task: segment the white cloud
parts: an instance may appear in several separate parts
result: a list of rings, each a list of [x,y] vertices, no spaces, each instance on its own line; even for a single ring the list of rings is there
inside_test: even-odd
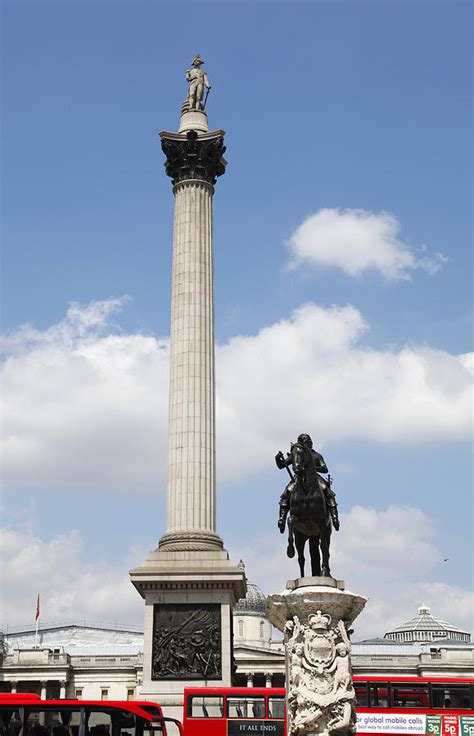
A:
[[[356,506],[349,513],[341,515],[341,532],[333,533],[331,545],[331,572],[337,578],[344,578],[347,590],[370,597],[366,607],[355,623],[355,640],[379,636],[415,615],[419,606],[423,604],[430,606],[434,615],[468,631],[473,629],[474,593],[460,587],[436,581],[438,567],[442,562],[442,556],[435,543],[436,533],[432,519],[418,508],[392,506],[382,511]],[[272,535],[245,549],[231,550],[231,555],[236,559],[243,558],[250,581],[258,583],[267,594],[280,592],[285,586],[287,580],[299,577],[299,569],[296,559],[290,560],[286,557],[286,536]],[[309,574],[309,552],[306,552],[306,573]],[[430,577],[435,578],[435,582],[426,582]]]
[[[378,350],[365,347],[363,339],[368,327],[359,311],[352,306],[324,308],[307,303],[288,318],[264,328],[254,336],[238,336],[217,348],[217,412],[219,479],[235,479],[266,468],[278,447],[307,427],[319,442],[357,436],[383,442],[410,442],[465,438],[471,431],[472,360],[469,356],[452,354],[420,345]],[[43,332],[25,326],[5,336],[7,355],[3,364],[4,403],[2,429],[3,478],[5,486],[111,489],[130,492],[157,491],[165,486],[169,341],[142,334],[122,334],[110,326],[111,315],[123,304],[120,300],[93,303],[84,308],[74,304],[63,321]]]
[[[37,487],[77,487],[123,489],[138,491],[163,483],[164,475],[163,467],[166,450],[166,435],[168,367],[168,341],[141,334],[111,334],[110,316],[122,306],[122,299],[92,303],[83,309],[73,304],[62,322],[41,333],[28,326],[6,336],[4,344],[9,353],[2,366],[5,394],[3,430],[3,474],[7,484]]]
[[[359,311],[352,306],[324,309],[313,304],[307,304],[293,313],[291,317],[262,330],[254,337],[236,337],[218,350],[218,369],[219,469],[223,477],[234,477],[243,472],[242,457],[248,466],[259,470],[280,444],[286,444],[288,436],[296,436],[305,427],[321,442],[351,437],[361,437],[383,442],[413,442],[440,439],[457,439],[469,436],[471,426],[472,369],[469,356],[451,354],[424,346],[404,346],[400,348],[376,350],[365,347],[361,340],[367,327]]]
[[[378,214],[359,209],[322,209],[304,220],[291,235],[286,244],[289,250],[291,258],[289,265],[292,268],[305,264],[318,267],[338,267],[351,276],[357,276],[369,269],[378,271],[384,278],[392,280],[408,279],[412,270],[420,268],[431,274],[436,273],[448,259],[441,252],[430,256],[425,245],[418,247],[419,254],[399,238],[400,224],[395,216],[386,212]]]
[[[143,601],[129,581],[128,570],[135,561],[136,554],[115,565],[104,561],[88,562],[84,560],[84,543],[77,529],[45,541],[28,530],[6,529],[0,532],[0,562],[2,570],[2,623],[11,626],[33,623],[37,593],[40,593],[41,618],[44,623],[86,619],[96,621],[143,624]],[[144,556],[141,550],[140,563]]]

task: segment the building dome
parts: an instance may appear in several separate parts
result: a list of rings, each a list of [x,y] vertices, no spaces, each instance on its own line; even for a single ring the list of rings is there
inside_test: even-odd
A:
[[[260,588],[255,584],[247,581],[247,593],[246,597],[239,600],[233,609],[234,629],[234,640],[240,645],[247,645],[251,646],[260,645],[268,646],[270,643],[272,632],[270,623],[266,615],[266,597]]]
[[[256,584],[247,581],[247,592],[246,597],[239,600],[233,610],[235,615],[247,615],[266,616],[266,598],[263,592]]]
[[[429,606],[421,605],[416,616],[385,634],[384,638],[390,640],[400,642],[430,642],[445,640],[467,643],[470,643],[470,634],[432,615]]]

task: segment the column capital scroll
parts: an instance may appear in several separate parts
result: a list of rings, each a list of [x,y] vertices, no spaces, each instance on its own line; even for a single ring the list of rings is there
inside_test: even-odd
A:
[[[167,174],[172,180],[173,185],[186,180],[192,180],[203,181],[214,187],[217,178],[225,173],[226,162],[223,156],[226,149],[224,143],[224,131],[219,130],[199,135],[195,130],[189,130],[186,135],[166,132],[160,134],[162,150],[166,156],[165,169]]]

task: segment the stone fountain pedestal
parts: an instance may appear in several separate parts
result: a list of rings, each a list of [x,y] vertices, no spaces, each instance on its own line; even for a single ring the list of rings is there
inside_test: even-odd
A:
[[[345,590],[344,582],[326,577],[307,577],[289,581],[286,588],[281,594],[269,596],[267,600],[267,614],[272,624],[284,633],[286,666],[287,712],[287,736],[306,734],[321,736],[342,736],[355,733],[355,694],[352,682],[350,632],[351,625],[364,608],[368,598]]]

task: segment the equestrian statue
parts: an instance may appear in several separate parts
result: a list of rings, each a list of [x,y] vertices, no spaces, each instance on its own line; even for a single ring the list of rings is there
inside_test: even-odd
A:
[[[311,437],[307,434],[299,434],[296,443],[291,443],[290,451],[285,457],[280,450],[274,458],[279,469],[287,469],[291,479],[280,498],[280,513],[277,526],[282,534],[285,530],[286,522],[288,516],[288,537],[287,556],[293,559],[296,547],[301,576],[304,577],[304,567],[305,563],[304,550],[305,544],[309,540],[312,576],[331,577],[329,562],[329,551],[332,525],[336,531],[340,528],[336,498],[331,486],[331,477],[322,455],[314,450]],[[320,473],[328,474],[328,479],[323,478]]]

